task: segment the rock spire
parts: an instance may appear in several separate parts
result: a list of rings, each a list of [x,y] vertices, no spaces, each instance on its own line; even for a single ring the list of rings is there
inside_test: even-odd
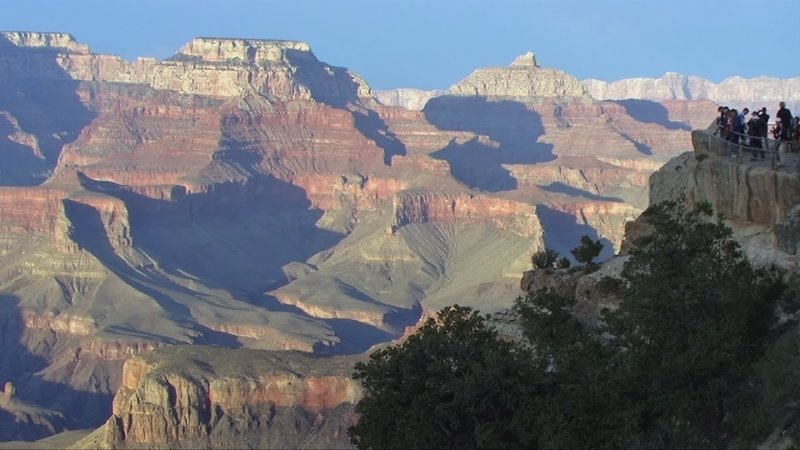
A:
[[[540,67],[537,61],[534,53],[529,51],[519,56],[512,62],[511,67],[521,67],[538,68]]]

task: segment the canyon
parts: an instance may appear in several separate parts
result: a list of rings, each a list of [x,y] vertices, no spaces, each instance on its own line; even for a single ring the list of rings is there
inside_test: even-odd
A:
[[[706,128],[716,116],[716,103],[688,98],[628,101],[596,99],[581,81],[560,70],[541,68],[533,53],[520,56],[508,67],[478,69],[446,92],[435,93],[412,109],[384,104],[357,73],[319,61],[305,42],[197,37],[164,61],[142,58],[130,62],[116,56],[97,54],[64,33],[0,32],[0,262],[0,382],[13,382],[15,402],[57,424],[63,415],[70,426],[52,425],[43,435],[64,429],[97,428],[81,446],[212,446],[246,433],[253,438],[241,446],[329,447],[347,445],[345,430],[360,392],[349,376],[352,364],[372,348],[406,335],[421,319],[454,302],[490,312],[505,310],[519,293],[519,279],[530,266],[530,255],[547,246],[567,256],[583,234],[604,242],[604,260],[621,250],[625,227],[648,205],[651,173],[692,147],[692,129]]]
[[[234,350],[199,346],[169,346],[129,359],[124,366],[122,384],[114,400],[113,413],[105,424],[76,442],[73,448],[155,448],[168,443],[172,448],[216,447],[229,445],[252,448],[283,446],[302,448],[349,447],[344,430],[357,420],[353,408],[361,397],[361,386],[349,376],[354,362],[366,360],[363,355],[315,358],[305,353],[239,349]],[[684,200],[689,207],[704,200],[723,216],[755,266],[771,270],[790,270],[796,268],[800,245],[797,208],[800,179],[794,170],[776,170],[738,163],[721,152],[720,139],[703,130],[693,133],[694,151],[680,154],[651,176],[650,205],[667,200]],[[606,261],[594,272],[563,270],[526,270],[520,280],[521,291],[528,291],[548,287],[577,299],[573,312],[583,320],[596,321],[602,308],[615,306],[619,300],[599,287],[605,276],[618,276],[627,258],[627,250],[623,249],[620,254]],[[520,338],[513,313],[501,310],[490,319],[503,336],[513,339]],[[626,227],[625,240],[635,239],[648,226],[643,215]],[[789,425],[783,425],[782,442],[796,442],[797,434]],[[774,205],[770,213],[752,207],[763,202]],[[287,425],[285,413],[293,419],[295,427]],[[306,431],[297,433],[298,421]],[[751,185],[753,189],[742,189],[743,184]],[[751,245],[755,237],[759,245]]]

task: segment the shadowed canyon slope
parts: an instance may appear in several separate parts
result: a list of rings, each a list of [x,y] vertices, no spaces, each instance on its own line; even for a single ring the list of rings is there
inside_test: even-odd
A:
[[[322,354],[357,353],[400,336],[424,315],[454,302],[489,311],[507,307],[516,295],[519,276],[530,264],[530,255],[546,245],[566,255],[584,233],[604,240],[608,257],[621,243],[624,225],[647,204],[648,175],[673,156],[691,148],[690,129],[710,123],[717,109],[710,101],[645,102],[634,106],[591,98],[578,80],[558,70],[540,68],[531,54],[521,56],[510,67],[480,69],[418,111],[383,105],[374,99],[367,84],[353,72],[318,61],[306,43],[291,41],[197,38],[164,61],[142,58],[129,62],[114,56],[95,54],[67,34],[0,32],[0,337],[3,349],[0,381],[14,381],[19,399],[76,419],[76,426],[97,425],[111,414],[111,396],[123,383],[122,362],[144,351],[175,344],[202,344],[270,350],[297,350]]]
[[[115,398],[112,416],[105,424],[77,443],[74,448],[155,448],[168,444],[172,448],[285,446],[299,448],[349,447],[343,431],[354,422],[353,406],[361,396],[360,386],[348,376],[354,363],[365,356],[314,358],[298,352],[275,352],[240,349],[230,350],[197,346],[169,346],[129,360],[125,363],[122,385]],[[798,177],[794,170],[774,170],[764,167],[754,168],[739,164],[721,152],[723,141],[707,132],[693,131],[693,151],[678,155],[651,176],[651,204],[667,199],[677,200],[681,194],[690,204],[699,200],[710,201],[732,227],[736,238],[756,264],[763,267],[778,265],[796,268],[800,237],[798,233]],[[599,287],[605,275],[617,276],[629,255],[621,255],[606,261],[596,273],[534,270],[525,272],[520,282],[523,291],[547,286],[574,296],[579,303],[574,312],[590,320],[596,320],[601,308],[617,304],[618,300]],[[492,318],[503,334],[516,335],[513,316],[501,311]],[[644,215],[626,226],[625,240],[629,241],[649,228]],[[785,425],[784,439],[796,440],[796,427]],[[773,207],[761,208],[764,199]]]

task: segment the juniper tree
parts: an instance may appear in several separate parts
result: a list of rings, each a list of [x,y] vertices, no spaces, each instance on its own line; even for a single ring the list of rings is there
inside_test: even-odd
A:
[[[364,396],[355,409],[360,415],[359,422],[348,430],[353,442],[360,449],[409,448],[528,448],[524,440],[532,431],[532,414],[524,414],[527,402],[535,397],[532,391],[536,372],[528,353],[515,343],[500,338],[498,332],[487,324],[487,319],[469,308],[455,305],[444,309],[434,318],[427,319],[422,327],[404,342],[374,352],[366,363],[357,363],[354,378],[362,381]]]

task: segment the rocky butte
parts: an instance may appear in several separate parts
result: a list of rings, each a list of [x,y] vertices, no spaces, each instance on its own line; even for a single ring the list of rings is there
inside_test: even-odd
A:
[[[235,434],[234,424],[245,414],[266,415],[246,426],[303,424],[293,440],[257,442],[279,445],[338,445],[342,428],[357,391],[346,382],[330,355],[363,353],[376,344],[398,338],[425,315],[457,302],[489,312],[507,308],[516,296],[519,277],[530,265],[530,255],[546,245],[566,255],[584,233],[604,240],[607,258],[622,246],[624,226],[647,205],[648,176],[669,159],[691,148],[691,129],[707,125],[717,112],[711,101],[679,100],[631,104],[594,99],[577,79],[557,69],[541,68],[532,54],[521,56],[509,67],[479,69],[418,111],[380,104],[357,73],[319,61],[304,42],[198,37],[164,61],[98,55],[65,33],[2,32],[0,42],[0,381],[12,381],[19,404],[70,418],[70,428],[104,427],[104,442],[159,446],[178,439],[204,446]],[[234,395],[262,403],[246,411],[225,403],[224,396]],[[221,350],[172,350],[189,344],[238,349],[231,353]],[[217,376],[251,361],[242,378]],[[179,416],[160,417],[165,407]]]

